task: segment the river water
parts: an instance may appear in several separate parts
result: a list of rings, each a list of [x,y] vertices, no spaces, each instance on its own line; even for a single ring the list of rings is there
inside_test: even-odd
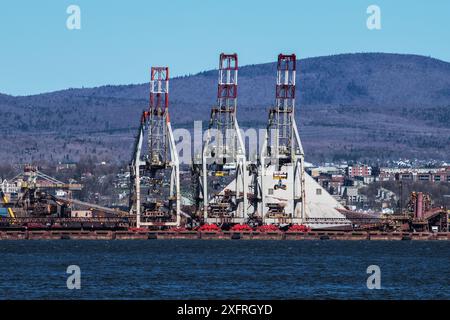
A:
[[[73,240],[39,241],[0,241],[0,299],[450,299],[450,241],[326,241],[184,240],[77,241]],[[379,266],[381,288],[369,290],[367,286],[367,268],[372,265]],[[78,266],[80,271],[80,289],[67,289],[67,268],[71,265]]]

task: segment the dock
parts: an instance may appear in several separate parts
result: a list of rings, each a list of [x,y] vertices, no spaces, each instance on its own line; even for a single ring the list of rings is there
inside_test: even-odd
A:
[[[230,231],[214,232],[188,231],[153,231],[99,230],[66,230],[62,231],[56,230],[5,230],[0,232],[0,240],[178,240],[287,240],[379,240],[385,241],[402,240],[418,240],[422,241],[429,240],[450,240],[450,232],[382,232],[360,231],[356,232],[348,231],[322,231],[300,232],[234,232]]]

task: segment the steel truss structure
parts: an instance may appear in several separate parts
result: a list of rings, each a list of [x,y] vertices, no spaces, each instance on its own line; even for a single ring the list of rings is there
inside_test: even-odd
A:
[[[140,124],[130,167],[131,188],[130,193],[130,214],[136,215],[136,224],[138,228],[146,226],[179,226],[181,221],[180,201],[181,203],[179,168],[179,161],[171,125],[169,113],[169,67],[151,67],[149,109],[142,113]],[[143,140],[147,131],[147,143]]]
[[[304,153],[295,118],[296,65],[296,54],[286,55],[279,53],[277,67],[276,94],[275,105],[269,109],[269,118],[264,141],[261,149],[260,162],[261,205],[260,212],[263,223],[267,224],[274,223],[303,223],[305,216],[305,184]]]
[[[247,203],[246,156],[244,144],[236,116],[237,107],[238,71],[238,59],[237,54],[227,54],[221,53],[219,63],[219,71],[217,97],[217,105],[212,107],[207,135],[202,154],[202,168],[199,177],[200,191],[203,204],[203,218],[206,223],[244,223],[247,217]],[[232,180],[221,192],[213,194],[209,192],[209,184],[214,178],[228,177]]]

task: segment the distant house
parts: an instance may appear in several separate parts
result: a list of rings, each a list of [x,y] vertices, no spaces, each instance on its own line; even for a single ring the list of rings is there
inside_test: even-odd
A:
[[[329,182],[330,189],[332,192],[332,194],[340,194],[341,192],[341,188],[344,186],[345,178],[343,175],[332,175],[330,183]]]
[[[336,175],[341,174],[341,170],[338,168],[334,166],[324,166],[322,167],[310,168],[311,175],[314,179],[322,174]]]
[[[397,195],[392,191],[382,187],[377,189],[377,199],[381,200],[382,201],[388,200],[388,201],[392,200],[393,201],[397,201]]]
[[[433,181],[436,182],[450,182],[450,165],[449,167],[445,167],[440,169],[433,175]]]
[[[20,188],[19,189],[19,185],[15,183],[9,183],[6,179],[2,181],[0,179],[0,187],[3,191],[4,193],[9,194],[14,193],[18,193]]]
[[[411,181],[440,182],[450,182],[450,167],[445,167],[441,168],[382,168],[380,171],[380,181]]]
[[[367,197],[365,195],[359,194],[358,187],[353,187],[349,186],[344,188],[343,194],[343,198],[346,200],[347,204],[359,204],[363,203],[367,201]]]
[[[76,168],[76,164],[74,163],[65,163],[59,162],[56,166],[55,168],[57,172],[61,171],[74,169]]]
[[[331,194],[333,195],[340,194],[341,192],[341,187],[344,185],[345,179],[344,175],[338,174],[322,173],[318,176],[314,177],[314,178],[318,183],[321,186],[325,189]]]
[[[372,169],[370,166],[366,165],[355,165],[353,166],[348,166],[347,169],[347,175],[352,178],[357,177],[367,177],[372,175]]]

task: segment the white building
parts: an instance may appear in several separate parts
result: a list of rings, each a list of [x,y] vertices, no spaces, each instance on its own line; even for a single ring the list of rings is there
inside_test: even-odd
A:
[[[0,181],[0,187],[3,191],[5,194],[18,193],[20,189],[20,187],[15,183],[9,183],[6,179],[2,181]]]

